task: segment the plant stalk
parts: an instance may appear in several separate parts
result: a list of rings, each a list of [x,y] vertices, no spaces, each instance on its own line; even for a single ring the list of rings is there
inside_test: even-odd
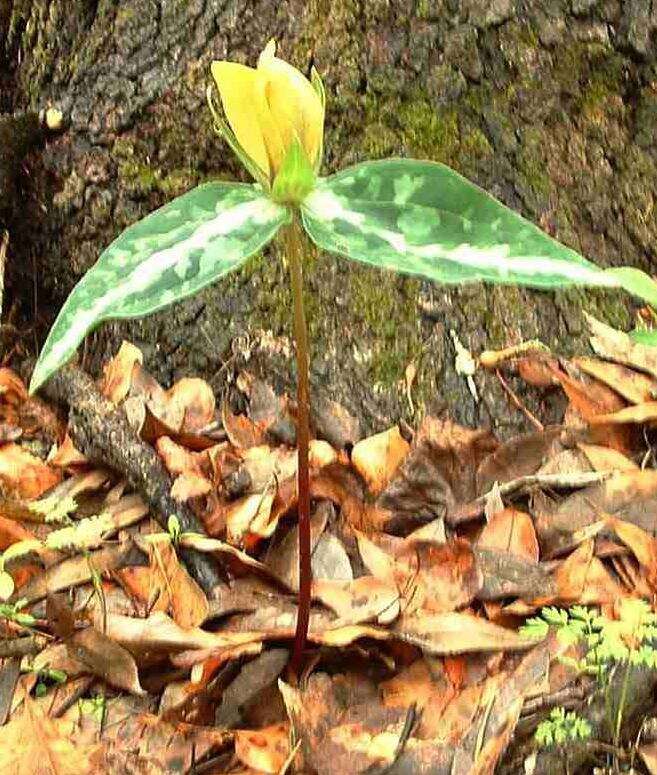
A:
[[[297,438],[298,460],[298,530],[299,584],[297,620],[291,668],[298,675],[300,669],[309,626],[311,595],[311,549],[309,463],[309,442],[310,438],[309,421],[310,402],[309,393],[309,352],[307,330],[303,300],[303,271],[302,267],[304,248],[301,227],[295,215],[293,222],[282,229],[282,237],[286,258],[288,262],[292,289],[297,368]]]

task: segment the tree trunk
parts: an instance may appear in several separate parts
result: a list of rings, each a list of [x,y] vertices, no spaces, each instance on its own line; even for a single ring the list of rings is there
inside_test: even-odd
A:
[[[237,0],[0,0],[0,34],[4,33],[4,63],[0,61],[0,111],[32,113],[54,105],[64,112],[64,130],[38,143],[15,170],[17,182],[0,211],[10,231],[7,293],[42,339],[65,296],[106,245],[130,223],[206,178],[241,175],[227,147],[213,132],[204,96],[212,59],[227,58],[253,64],[270,36],[277,38],[281,55],[305,71],[312,60],[324,78],[328,96],[325,174],[362,159],[404,154],[448,163],[553,234],[603,266],[628,264],[655,271],[657,170],[657,71],[655,38],[657,10],[646,0]],[[457,291],[354,266],[332,256],[308,256],[307,277],[313,390],[338,400],[362,420],[365,432],[446,403],[456,418],[468,424],[490,423],[502,436],[524,427],[526,418],[510,405],[494,375],[478,373],[479,404],[455,370],[451,329],[473,353],[536,337],[564,352],[583,345],[582,308],[617,326],[631,323],[632,302],[618,293],[581,291],[555,294],[474,285]],[[82,364],[94,372],[125,337],[143,348],[147,367],[165,384],[184,374],[201,374],[219,388],[243,366],[288,389],[295,380],[289,345],[291,325],[286,274],[273,255],[265,255],[195,298],[145,320],[103,325],[87,340]],[[527,405],[548,419],[557,409],[557,398],[524,391]],[[418,370],[409,401],[402,381],[411,362]]]

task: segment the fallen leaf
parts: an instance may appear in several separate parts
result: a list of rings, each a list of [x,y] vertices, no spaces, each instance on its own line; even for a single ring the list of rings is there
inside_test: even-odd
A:
[[[652,401],[632,406],[623,408],[617,411],[605,414],[598,415],[589,419],[590,425],[611,425],[634,424],[641,424],[654,422],[657,418],[657,401]]]
[[[128,651],[98,630],[94,627],[89,627],[75,633],[66,643],[70,655],[81,663],[92,673],[115,687],[139,696],[145,695],[144,691],[140,684],[137,667],[133,657]]]
[[[400,612],[400,597],[396,586],[381,581],[373,576],[362,576],[352,581],[338,581],[323,579],[314,579],[312,586],[312,596],[337,614],[341,626],[374,621],[380,624],[388,624],[395,620]]]
[[[131,387],[135,365],[143,365],[143,355],[139,349],[127,341],[123,341],[118,352],[106,365],[103,370],[103,376],[100,386],[101,393],[109,400],[116,405],[120,404],[128,395]]]
[[[465,540],[455,539],[446,544],[436,545],[406,541],[400,550],[395,553],[395,567],[394,576],[397,588],[402,599],[402,608],[407,615],[416,612],[440,613],[450,611],[467,606],[473,600],[483,581],[481,573],[477,565],[470,545]]]
[[[648,580],[653,587],[657,587],[657,540],[648,533],[635,525],[620,519],[609,517],[605,521],[609,528],[613,530],[621,541],[629,548],[647,572]]]
[[[263,431],[251,420],[243,415],[236,415],[231,412],[227,403],[222,404],[222,423],[230,442],[237,450],[247,450],[253,447],[261,446],[265,440]]]
[[[594,540],[587,540],[571,553],[557,569],[554,575],[557,588],[557,599],[562,603],[570,604],[575,603],[583,605],[602,605],[612,603],[622,595],[622,589],[609,573],[602,562],[594,554]],[[545,603],[556,602],[546,600]]]
[[[26,695],[23,702],[23,712],[0,728],[0,771],[9,775],[84,775],[105,770],[99,744],[81,744],[76,735],[76,725],[72,722],[50,718]]]
[[[281,723],[258,730],[238,730],[235,734],[235,754],[242,764],[260,772],[276,774],[280,772],[289,754],[289,746],[290,732],[288,723]]]
[[[477,548],[497,550],[502,551],[532,562],[538,562],[540,555],[538,541],[531,517],[526,513],[506,507],[503,511],[497,512],[483,529],[477,541]]]
[[[410,450],[410,445],[401,435],[398,426],[394,427],[358,442],[352,449],[351,458],[353,466],[363,478],[372,494],[377,495],[382,492],[390,481],[393,475]]]
[[[629,402],[635,404],[639,404],[649,401],[657,396],[657,379],[630,368],[614,363],[593,358],[579,357],[572,361],[581,371],[595,378],[614,390]]]
[[[417,646],[426,654],[439,656],[440,655],[460,654],[484,651],[500,651],[523,650],[535,645],[535,640],[522,638],[516,631],[507,629],[467,613],[450,612],[441,614],[403,615],[396,621],[392,630],[393,636]]]
[[[148,550],[150,561],[149,571],[144,579],[145,585],[139,595],[143,602],[148,604],[155,599],[155,603],[151,610],[170,611],[174,621],[183,628],[197,627],[208,617],[208,601],[200,587],[189,575],[185,568],[180,564],[176,551],[168,537],[164,536],[161,540],[145,543],[139,542],[140,547]]]
[[[61,478],[61,474],[23,448],[14,443],[10,443],[0,447],[0,480],[19,497],[29,499],[38,497],[58,483]]]
[[[67,431],[62,443],[57,448],[55,454],[49,457],[48,461],[50,465],[65,469],[74,466],[85,465],[89,463],[88,459],[80,452],[75,447]]]
[[[222,693],[221,702],[215,713],[215,723],[218,727],[229,728],[240,725],[242,717],[242,710],[264,689],[276,681],[285,667],[289,659],[289,652],[285,649],[269,649],[243,665],[239,673]]]
[[[91,580],[93,573],[103,574],[108,571],[132,565],[139,564],[144,561],[142,554],[131,541],[114,546],[110,546],[90,553],[86,556],[81,555],[64,560],[57,565],[51,566],[42,574],[32,579],[24,586],[19,589],[19,597],[26,599],[29,604],[43,598],[48,594],[64,590],[70,587],[85,583]]]
[[[593,470],[601,472],[626,471],[635,471],[640,468],[636,463],[622,453],[604,446],[588,444],[580,442],[578,445],[579,449],[584,453],[592,466]]]
[[[585,312],[584,315],[592,332],[590,340],[592,348],[596,354],[602,357],[639,370],[657,378],[657,348],[634,342],[631,337],[604,324]]]

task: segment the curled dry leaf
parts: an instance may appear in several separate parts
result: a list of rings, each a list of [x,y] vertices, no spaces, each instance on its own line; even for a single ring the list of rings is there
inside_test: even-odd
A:
[[[131,388],[135,366],[143,364],[143,356],[139,348],[124,340],[117,354],[107,364],[103,370],[103,376],[100,386],[101,393],[109,400],[116,405],[122,402],[128,395]]]
[[[390,481],[395,472],[410,450],[410,445],[401,435],[398,426],[394,427],[358,442],[353,448],[351,456],[353,466],[363,478],[372,494],[377,495],[383,491]]]
[[[199,626],[207,617],[209,608],[207,599],[199,586],[189,575],[178,559],[177,554],[168,537],[158,541],[147,544],[150,557],[150,565],[145,587],[141,593],[142,602],[148,604],[155,598],[155,605],[151,610],[170,612],[174,621],[183,628],[191,628]]]
[[[631,403],[639,404],[649,401],[657,396],[657,379],[633,369],[614,363],[593,358],[582,357],[573,359],[573,363],[583,372],[605,384]]]
[[[61,481],[61,473],[13,442],[0,447],[0,479],[8,489],[19,497],[27,499],[37,498]]]
[[[585,312],[584,314],[592,334],[590,339],[591,345],[595,353],[602,357],[633,368],[657,378],[657,348],[634,342],[628,334],[616,330],[604,324]]]
[[[629,548],[646,571],[649,582],[653,588],[657,588],[657,540],[644,530],[628,522],[610,516],[605,521],[608,527],[615,532],[619,539]]]
[[[62,442],[58,447],[54,455],[50,456],[48,462],[53,466],[64,469],[75,466],[85,465],[89,463],[88,459],[76,448],[67,432]]]
[[[594,554],[594,541],[590,539],[581,544],[575,551],[571,553],[557,569],[554,575],[557,588],[557,600],[549,600],[541,601],[541,605],[557,602],[564,604],[599,605],[611,604],[623,594],[622,588],[613,578],[605,566]]]

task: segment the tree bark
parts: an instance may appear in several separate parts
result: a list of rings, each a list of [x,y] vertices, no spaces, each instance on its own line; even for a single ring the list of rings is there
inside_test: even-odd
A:
[[[305,70],[312,61],[325,79],[328,97],[325,174],[366,158],[407,154],[446,162],[568,244],[603,265],[628,264],[655,271],[657,172],[656,11],[648,0],[288,0],[16,0],[0,2],[0,33],[4,33],[0,81],[0,111],[35,113],[52,104],[64,111],[64,130],[33,150],[20,170],[12,208],[0,210],[10,233],[7,291],[42,338],[70,288],[122,228],[206,178],[241,175],[228,149],[213,133],[204,95],[212,58],[228,58],[253,64],[269,37],[277,38],[281,55]],[[526,428],[525,416],[510,406],[494,375],[477,373],[478,404],[455,369],[451,330],[474,352],[537,337],[563,351],[583,346],[582,308],[617,326],[631,323],[632,302],[620,294],[584,291],[550,294],[475,285],[457,291],[397,277],[326,256],[310,256],[307,265],[309,322],[313,341],[312,391],[328,394],[360,418],[366,432],[445,404],[456,418],[471,425],[490,423],[502,436]],[[83,366],[95,371],[126,337],[144,349],[146,366],[164,383],[189,373],[221,381],[245,366],[285,389],[292,389],[288,296],[284,270],[267,255],[197,297],[146,320],[104,325],[88,339]],[[530,409],[549,422],[560,410],[557,395],[537,395],[511,380]],[[410,362],[418,369],[409,402],[402,380]]]

